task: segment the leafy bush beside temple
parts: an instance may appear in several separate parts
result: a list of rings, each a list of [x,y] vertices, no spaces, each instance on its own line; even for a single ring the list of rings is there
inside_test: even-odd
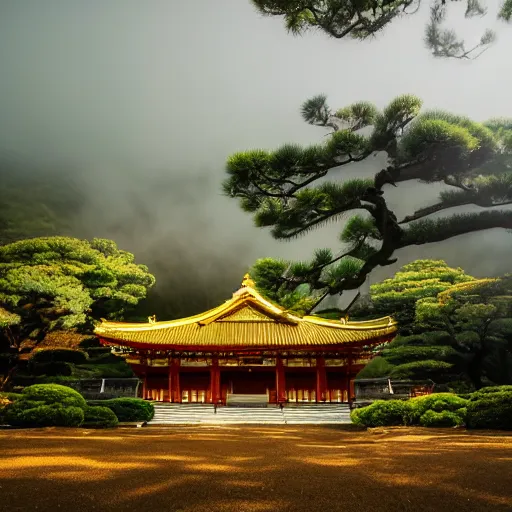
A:
[[[119,420],[123,422],[150,421],[154,415],[154,408],[153,404],[138,398],[116,398],[116,399],[88,401],[89,405],[94,406],[103,406],[108,408],[113,411]]]
[[[496,387],[491,391],[482,393],[478,391],[463,397],[448,393],[439,393],[415,398],[408,400],[378,400],[367,406],[353,410],[351,416],[354,424],[368,427],[395,426],[453,427],[465,425],[469,428],[480,429],[495,429],[512,430],[512,395],[511,386]]]
[[[154,416],[154,408],[152,404],[141,399],[133,398],[126,398],[98,401],[87,403],[83,397],[74,389],[58,384],[39,384],[25,388],[21,394],[5,393],[0,393],[0,424],[4,423],[17,427],[35,427],[58,426],[76,427],[81,426],[95,428],[108,428],[117,426],[119,422],[148,421]]]
[[[84,409],[84,421],[82,426],[92,428],[110,428],[114,427],[118,425],[119,421],[117,417],[111,409],[107,407],[97,406],[86,406]]]

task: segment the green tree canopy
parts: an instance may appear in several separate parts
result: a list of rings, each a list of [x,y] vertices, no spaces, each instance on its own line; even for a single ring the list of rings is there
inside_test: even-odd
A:
[[[310,288],[306,285],[300,286],[291,291],[281,284],[280,278],[286,271],[289,262],[271,258],[263,258],[256,261],[250,271],[250,273],[255,282],[257,289],[262,295],[285,308],[298,314],[303,315],[311,311],[317,303],[317,299],[310,294]]]
[[[430,297],[436,298],[439,293],[459,283],[474,281],[476,279],[466,274],[461,268],[451,268],[443,260],[417,260],[404,266],[391,278],[375,284],[371,285],[370,290],[372,305],[375,311],[384,314],[392,314],[401,323],[406,324],[414,321],[416,304],[419,299]]]
[[[438,293],[425,296],[418,295],[415,304],[415,316],[411,321],[410,316],[404,320],[404,330],[416,333],[408,336],[400,335],[389,344],[379,350],[380,355],[369,363],[360,373],[359,378],[390,376],[394,378],[433,379],[437,384],[452,383],[457,387],[470,385],[478,389],[485,383],[505,384],[512,383],[512,279],[509,275],[499,279],[474,279],[464,280],[467,276],[456,269],[448,269],[447,279],[454,281]],[[439,283],[441,288],[450,281]],[[389,314],[394,306],[391,299]]]
[[[420,112],[422,101],[413,95],[396,97],[382,112],[369,102],[360,102],[335,111],[330,108],[323,94],[307,100],[302,107],[302,116],[307,123],[332,129],[326,143],[304,147],[294,144],[287,144],[273,151],[257,149],[237,153],[229,157],[227,164],[228,177],[222,185],[227,196],[239,199],[242,209],[253,214],[256,226],[269,228],[276,239],[289,239],[304,235],[323,224],[345,219],[347,214],[356,210],[362,212],[349,218],[339,236],[346,248],[335,255],[331,249],[318,249],[311,260],[287,265],[276,286],[285,285],[290,292],[304,284],[320,297],[359,288],[374,268],[395,263],[394,252],[408,246],[442,241],[458,235],[497,227],[512,228],[512,211],[494,209],[473,214],[453,215],[435,220],[429,219],[431,209],[419,210],[400,221],[389,207],[384,196],[387,185],[397,186],[403,181],[418,180],[427,183],[440,182],[452,187],[449,192],[442,194],[435,209],[439,211],[463,204],[476,204],[486,207],[510,204],[512,200],[512,187],[503,185],[512,182],[509,166],[512,161],[512,120],[498,119],[482,124],[465,117],[440,111]],[[377,172],[373,179],[342,180],[335,177],[344,167],[383,151],[387,153],[390,166]]]
[[[296,35],[301,34],[312,29],[321,30],[329,36],[337,39],[350,38],[361,40],[372,38],[396,19],[418,13],[422,0],[365,0],[251,0],[257,8],[264,15],[283,17],[287,30]],[[445,26],[445,20],[451,3],[444,0],[430,0],[430,18],[425,30],[424,38],[426,45],[435,57],[466,58],[473,58],[479,55],[495,41],[495,33],[491,30],[486,30],[471,46],[467,47],[465,41],[459,38],[454,30]],[[465,0],[465,18],[483,17],[487,12],[486,5],[478,0]],[[509,22],[512,18],[512,0],[503,0],[498,15],[498,19]]]
[[[4,312],[0,318],[7,319],[1,324],[13,345],[28,336],[40,341],[49,330],[66,329],[87,326],[93,319],[102,316],[115,319],[120,318],[146,296],[147,291],[154,283],[154,278],[145,266],[136,264],[132,254],[118,249],[113,241],[95,238],[92,242],[66,237],[50,237],[24,240],[0,247],[0,307]]]
[[[440,293],[434,298],[422,298],[416,304],[416,323],[431,328],[444,329],[449,333],[458,350],[468,355],[468,374],[476,388],[481,388],[484,376],[497,383],[512,383],[512,339],[509,333],[500,331],[498,321],[512,318],[512,275],[497,279],[483,279],[457,284]]]

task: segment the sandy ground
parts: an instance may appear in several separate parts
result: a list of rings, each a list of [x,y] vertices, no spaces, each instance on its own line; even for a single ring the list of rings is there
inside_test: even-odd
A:
[[[418,511],[512,511],[512,434],[399,428],[371,432],[301,426],[297,427],[203,427],[118,429],[112,430],[56,429],[0,430],[0,511],[7,511],[168,511],[180,512],[224,511],[250,512],[307,511],[387,512]]]

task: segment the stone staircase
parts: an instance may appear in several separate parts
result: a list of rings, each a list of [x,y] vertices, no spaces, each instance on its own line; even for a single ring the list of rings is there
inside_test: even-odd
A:
[[[258,407],[244,407],[239,406],[235,407],[218,407],[213,423],[218,424],[246,424],[253,425],[276,424],[285,424],[284,416],[282,412],[278,407],[272,406],[264,408]]]
[[[214,407],[210,404],[174,404],[170,403],[154,402],[155,413],[153,418],[147,425],[169,425],[188,424],[188,425],[205,423],[209,418],[214,416]]]
[[[266,408],[268,404],[268,394],[228,394],[226,402],[227,406],[234,407],[261,407]]]
[[[148,426],[177,425],[225,425],[244,424],[251,425],[288,424],[292,425],[297,424],[325,425],[330,424],[351,424],[349,406],[345,404],[306,404],[285,406],[282,410],[275,406],[263,407],[245,406],[227,407],[218,407],[216,414],[212,404],[178,404],[155,402],[155,416],[148,424]]]
[[[317,425],[338,424],[351,424],[350,413],[350,408],[348,404],[338,403],[332,404],[305,404],[288,406],[283,409],[284,418],[286,424],[313,424]]]

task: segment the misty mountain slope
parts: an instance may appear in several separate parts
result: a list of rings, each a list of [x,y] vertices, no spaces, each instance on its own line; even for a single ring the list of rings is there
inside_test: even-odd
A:
[[[65,172],[35,168],[28,164],[3,158],[0,162],[0,245],[21,239],[44,236],[63,235],[68,235],[72,233],[76,214],[80,210],[83,199],[80,189],[80,185]]]

